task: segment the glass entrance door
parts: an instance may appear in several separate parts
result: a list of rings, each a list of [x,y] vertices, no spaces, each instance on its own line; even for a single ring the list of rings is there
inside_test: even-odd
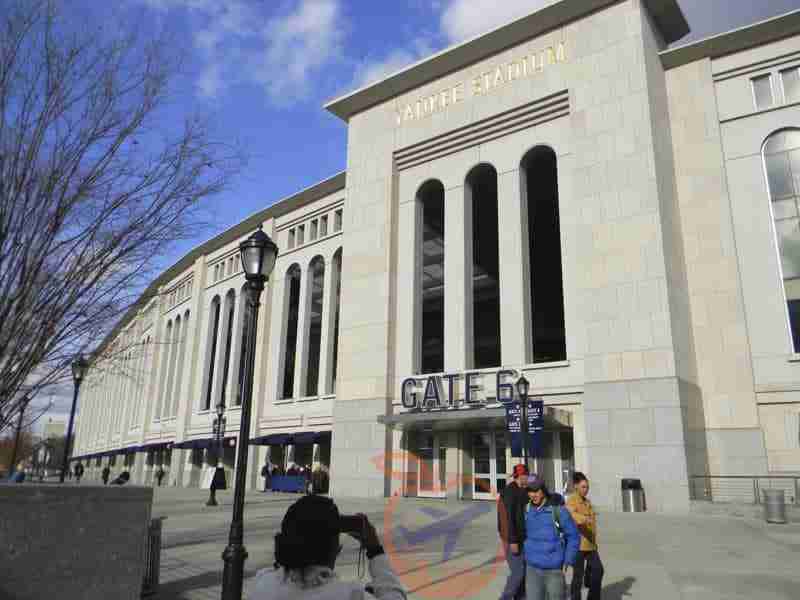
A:
[[[491,500],[495,499],[497,494],[505,487],[507,474],[506,455],[506,441],[504,432],[474,432],[470,434],[472,448],[473,498]]]
[[[442,443],[440,436],[427,432],[419,433],[419,444],[417,449],[419,482],[418,495],[422,497],[445,497],[446,493],[446,445]]]

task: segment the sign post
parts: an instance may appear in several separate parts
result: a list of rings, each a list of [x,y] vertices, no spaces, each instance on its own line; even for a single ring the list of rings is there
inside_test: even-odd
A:
[[[522,457],[523,453],[523,428],[522,405],[518,400],[511,400],[505,404],[507,430],[510,434],[511,446],[511,453],[512,457]]]

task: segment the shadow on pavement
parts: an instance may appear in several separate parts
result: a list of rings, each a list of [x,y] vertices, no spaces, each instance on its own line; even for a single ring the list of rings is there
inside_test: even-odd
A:
[[[158,600],[175,600],[182,598],[181,593],[193,590],[221,586],[222,580],[222,574],[221,570],[210,571],[191,576],[186,578],[175,580],[160,584],[156,598]]]
[[[623,600],[625,596],[630,597],[630,591],[633,585],[636,581],[636,579],[632,577],[627,577],[620,581],[603,587],[602,596],[605,600]]]

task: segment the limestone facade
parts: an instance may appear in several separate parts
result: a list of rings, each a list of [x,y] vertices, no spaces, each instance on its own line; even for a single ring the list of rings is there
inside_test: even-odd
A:
[[[153,443],[164,446],[122,456],[140,481],[151,481],[156,462],[169,455],[169,484],[199,485],[204,458],[197,450],[166,447],[209,437],[214,406],[224,396],[229,437],[237,435],[243,275],[237,261],[237,245],[260,224],[279,246],[279,259],[263,296],[259,322],[251,439],[277,434],[333,433],[314,442],[309,462],[330,466],[332,494],[366,496],[430,494],[465,499],[491,497],[515,461],[503,432],[503,406],[494,383],[524,374],[547,408],[545,452],[533,464],[558,488],[571,468],[588,473],[596,505],[619,509],[621,477],[641,477],[651,511],[687,510],[694,476],[787,474],[800,472],[800,359],[793,342],[784,247],[779,245],[762,149],[774,133],[800,127],[800,82],[795,95],[794,74],[800,67],[800,12],[688,45],[666,48],[688,33],[686,22],[674,0],[563,0],[329,103],[326,108],[348,122],[347,171],[267,208],[189,253],[154,282],[147,300],[130,313],[104,347],[122,349],[128,373],[97,368],[83,388],[76,455],[89,455]],[[525,157],[540,147],[555,155],[566,353],[563,360],[536,360],[536,281],[531,282],[528,217],[538,182],[526,180]],[[404,405],[404,386],[415,384],[421,397],[431,374],[420,371],[423,218],[419,192],[430,181],[443,187],[443,366],[434,379],[442,392],[453,380],[454,403],[466,401],[473,380],[477,401],[467,406],[422,411]],[[474,205],[483,199],[468,182],[471,172],[490,166],[496,174],[500,361],[489,367],[475,365]],[[270,445],[251,451],[250,483],[256,485]],[[290,442],[270,451],[271,460],[305,463]],[[300,273],[296,321],[291,320],[292,273]],[[767,76],[773,101],[766,107],[756,95]],[[314,297],[314,260],[324,264],[324,275]],[[800,198],[800,169],[794,180]]]

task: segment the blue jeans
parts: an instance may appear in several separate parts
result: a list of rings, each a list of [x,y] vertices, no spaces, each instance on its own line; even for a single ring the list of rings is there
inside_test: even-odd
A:
[[[539,569],[530,565],[526,565],[526,600],[565,600],[565,594],[566,588],[565,579],[562,570],[558,569]]]
[[[526,566],[523,554],[520,547],[520,554],[513,555],[508,544],[506,544],[504,549],[506,558],[510,571],[502,594],[499,600],[524,600],[525,596],[525,573]]]

